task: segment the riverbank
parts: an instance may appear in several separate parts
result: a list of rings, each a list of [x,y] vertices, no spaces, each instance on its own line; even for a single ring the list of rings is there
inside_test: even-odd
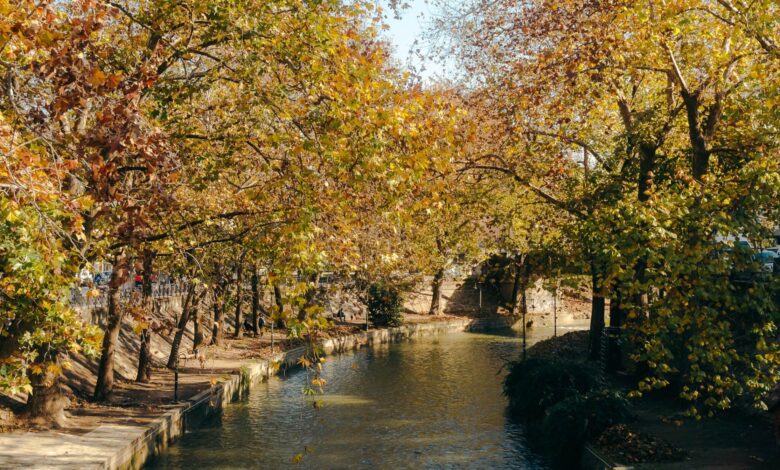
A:
[[[610,435],[587,444],[581,465],[586,469],[631,468],[638,469],[679,470],[692,468],[701,469],[780,469],[780,453],[774,441],[769,414],[735,408],[711,418],[696,420],[683,416],[684,404],[670,397],[658,395],[629,400],[635,420],[610,430]],[[529,349],[529,356],[550,359],[587,357],[587,332],[576,332],[539,342]],[[631,389],[631,382],[625,377],[607,374],[604,381],[610,391],[626,393]]]
[[[151,384],[120,383],[111,405],[97,405],[79,401],[69,409],[70,418],[64,428],[56,430],[21,430],[0,434],[0,469],[86,468],[113,469],[140,468],[150,456],[158,454],[186,430],[221,410],[222,406],[243,396],[253,385],[275,373],[282,367],[295,365],[305,351],[301,348],[270,351],[270,338],[244,338],[239,340],[227,340],[225,347],[214,350],[212,356],[204,363],[193,364],[194,359],[181,365],[179,376],[179,401],[173,402],[173,373],[165,369],[156,369]],[[414,337],[464,330],[472,321],[461,317],[431,317],[407,316],[405,325],[396,328],[361,331],[359,325],[342,325],[333,336],[321,342],[326,354],[336,353],[374,344],[395,342]]]

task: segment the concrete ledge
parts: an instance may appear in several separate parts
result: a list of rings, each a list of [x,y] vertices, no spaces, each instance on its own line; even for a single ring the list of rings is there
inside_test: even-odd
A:
[[[633,470],[634,466],[628,466],[614,462],[609,458],[598,452],[590,445],[586,444],[583,449],[581,460],[581,468],[584,470]]]
[[[205,421],[221,412],[224,406],[245,396],[254,385],[276,374],[280,369],[296,367],[299,359],[307,351],[303,346],[277,355],[272,361],[262,360],[245,364],[241,369],[210,389],[202,392],[183,402],[171,406],[170,410],[147,425],[103,425],[82,436],[67,435],[54,432],[38,433],[0,434],[0,469],[93,469],[112,470],[139,469],[152,457],[161,453],[172,443],[188,430],[195,429]],[[416,337],[428,336],[467,329],[472,321],[466,319],[420,324],[410,324],[395,328],[376,330],[325,340],[321,345],[325,354],[341,353],[370,345],[397,342]]]

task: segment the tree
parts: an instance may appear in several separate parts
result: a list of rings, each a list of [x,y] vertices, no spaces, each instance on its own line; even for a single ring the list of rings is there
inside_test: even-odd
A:
[[[573,234],[594,280],[593,352],[603,320],[601,295],[612,296],[610,324],[626,329],[631,359],[639,366],[638,391],[671,385],[692,404],[692,413],[726,407],[746,390],[741,384],[750,383],[752,399],[759,399],[771,382],[778,351],[769,339],[775,330],[776,306],[770,306],[771,288],[765,284],[753,286],[749,297],[731,274],[751,264],[744,256],[723,256],[723,237],[740,234],[759,240],[766,231],[765,216],[776,212],[766,198],[776,194],[775,118],[760,112],[778,91],[772,82],[777,72],[774,35],[766,27],[766,5],[692,1],[668,4],[605,2],[583,6],[578,2],[469,2],[439,24],[458,40],[450,45],[495,105],[505,139],[522,149],[527,158],[502,150],[472,163],[472,167],[506,174],[550,205],[576,218]],[[757,26],[747,26],[746,18],[754,18]]]
[[[13,394],[25,392],[29,395],[27,408],[34,418],[62,425],[64,403],[59,384],[63,369],[71,366],[67,355],[80,352],[93,357],[100,337],[96,328],[87,326],[68,305],[71,285],[78,270],[79,254],[70,242],[85,237],[78,211],[82,206],[82,201],[59,197],[63,180],[73,167],[73,162],[57,158],[45,136],[32,126],[20,90],[24,72],[39,65],[37,58],[52,51],[51,37],[59,34],[58,27],[45,9],[37,8],[33,2],[0,3],[0,29],[6,32],[0,58],[7,79],[0,97],[0,154],[3,164],[0,170],[0,270],[0,289],[3,307],[0,319],[0,390]]]

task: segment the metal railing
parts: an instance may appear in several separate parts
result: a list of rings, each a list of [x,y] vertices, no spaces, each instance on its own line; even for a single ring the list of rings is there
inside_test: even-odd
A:
[[[78,308],[86,308],[88,309],[106,307],[108,303],[108,287],[102,286],[96,290],[99,290],[97,295],[90,294],[90,288],[72,288],[70,295],[70,306]],[[158,299],[182,295],[187,290],[187,284],[183,282],[179,283],[165,283],[153,284],[152,289],[152,298]],[[120,298],[122,302],[127,302],[137,295],[140,299],[141,291],[140,286],[129,285],[131,286],[123,286],[120,290]]]

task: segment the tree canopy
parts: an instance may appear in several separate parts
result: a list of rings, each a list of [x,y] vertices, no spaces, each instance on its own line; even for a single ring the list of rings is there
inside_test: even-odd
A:
[[[134,271],[152,270],[152,260],[191,284],[188,300],[208,297],[215,308],[214,342],[220,341],[229,290],[236,291],[236,335],[240,335],[243,281],[275,289],[275,306],[253,305],[308,329],[322,324],[316,298],[319,275],[326,271],[363,287],[433,275],[431,313],[439,313],[438,293],[445,271],[454,264],[473,265],[497,254],[512,257],[520,288],[534,272],[550,275],[550,266],[591,277],[593,292],[592,346],[597,347],[605,320],[604,299],[610,299],[609,324],[624,329],[624,358],[636,370],[636,394],[669,386],[690,403],[693,414],[727,408],[745,394],[759,405],[779,373],[777,277],[755,275],[755,252],[734,246],[742,238],[761,248],[780,224],[778,7],[775,1],[689,0],[651,2],[564,0],[468,0],[454,7],[442,0],[430,35],[462,72],[445,83],[424,84],[394,60],[382,32],[382,14],[372,1],[309,0],[57,1],[0,0],[0,156],[0,389],[11,393],[40,391],[55,384],[69,353],[82,352],[101,359],[94,399],[105,399],[113,389],[113,357],[122,325],[131,315],[146,342],[152,328],[143,312],[128,306],[121,293]],[[67,301],[78,271],[100,260],[112,263],[103,336],[79,319]]]

